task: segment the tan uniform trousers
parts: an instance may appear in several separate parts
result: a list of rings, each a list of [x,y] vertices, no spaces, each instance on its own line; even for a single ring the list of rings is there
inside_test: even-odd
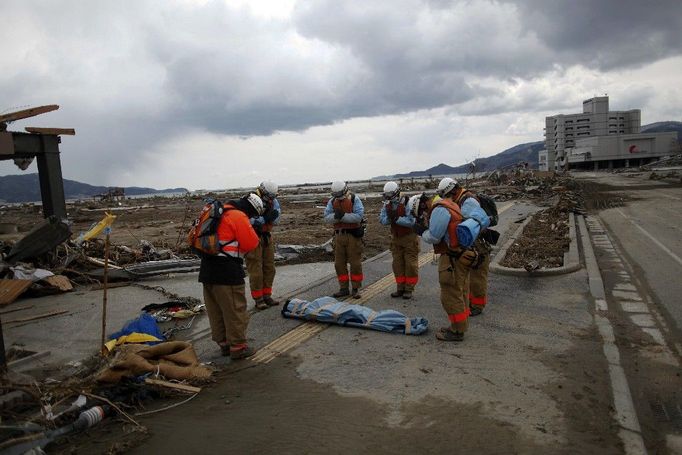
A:
[[[341,289],[348,288],[348,282],[351,281],[353,290],[361,287],[363,279],[362,264],[362,259],[363,247],[362,238],[358,238],[349,233],[336,233],[334,241],[335,263],[335,268],[339,283]],[[347,264],[350,264],[350,277],[348,271]]]
[[[236,346],[246,344],[246,331],[248,326],[249,318],[245,293],[245,285],[224,285],[203,283],[203,294],[210,325],[213,341],[220,344],[228,342],[230,346]]]
[[[390,247],[393,259],[392,266],[393,271],[398,290],[412,292],[417,284],[419,271],[418,262],[418,257],[420,249],[420,240],[416,233],[410,233],[400,237],[393,234]]]
[[[471,268],[469,275],[469,289],[468,300],[470,305],[478,308],[483,309],[487,303],[488,276],[491,252],[491,247],[487,242],[477,239],[473,247],[483,258],[482,262],[475,268]]]
[[[256,248],[245,255],[245,257],[252,298],[258,302],[263,300],[263,297],[272,295],[272,288],[276,271],[274,262],[275,246],[272,236],[267,239],[267,244],[264,244],[265,240],[262,236],[259,244]]]
[[[466,299],[466,295],[468,288],[469,267],[463,265],[453,258],[443,253],[440,257],[438,266],[439,276],[439,282],[441,289],[441,303],[448,316],[451,326],[452,331],[464,333],[468,328],[468,319],[470,312]]]

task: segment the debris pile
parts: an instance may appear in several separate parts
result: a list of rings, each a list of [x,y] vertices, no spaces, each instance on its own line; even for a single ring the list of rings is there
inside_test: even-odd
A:
[[[60,377],[35,378],[16,373],[0,376],[0,417],[3,423],[0,433],[0,450],[4,453],[43,453],[44,448],[59,450],[71,443],[65,436],[74,434],[101,424],[121,422],[131,427],[135,434],[143,436],[147,431],[135,420],[135,416],[150,414],[180,405],[198,394],[202,386],[212,379],[213,368],[200,363],[191,343],[182,341],[166,341],[151,314],[160,317],[159,308],[149,308],[150,312],[126,324],[122,330],[111,335],[103,355],[98,354],[82,362],[70,362],[59,371]],[[180,397],[184,398],[166,407],[159,399]],[[183,311],[167,306],[168,315]],[[19,351],[14,357],[23,355]]]
[[[523,230],[522,235],[509,247],[501,265],[512,268],[524,268],[530,272],[542,268],[554,268],[563,266],[564,253],[568,251],[570,243],[568,220],[568,212],[584,213],[582,198],[578,193],[564,189],[560,194],[558,202],[552,207],[541,211],[534,214]]]
[[[682,166],[682,154],[678,154],[655,161],[646,165],[640,166],[640,170],[650,170],[658,168],[675,167]]]
[[[514,171],[505,173],[496,171],[489,175],[487,179],[475,182],[469,186],[475,188],[479,188],[498,202],[502,202],[513,199],[525,199],[530,200],[536,203],[544,204],[556,197],[558,193],[562,192],[569,183],[570,179],[566,177],[560,177],[553,173],[525,172]]]

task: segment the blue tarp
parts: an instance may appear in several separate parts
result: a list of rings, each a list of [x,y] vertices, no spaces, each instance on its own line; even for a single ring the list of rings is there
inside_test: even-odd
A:
[[[428,320],[422,317],[410,318],[395,310],[389,310],[375,311],[365,306],[339,301],[331,297],[321,297],[312,301],[308,301],[294,298],[288,301],[282,308],[282,316],[290,318],[295,318],[335,324],[339,325],[370,329],[379,331],[412,335],[420,335],[428,330]]]
[[[114,340],[133,333],[141,333],[153,336],[161,340],[166,340],[163,334],[160,330],[155,319],[150,315],[146,313],[142,313],[138,318],[128,321],[120,331],[110,334],[108,338],[110,340]],[[149,342],[145,344],[152,345],[160,342]]]

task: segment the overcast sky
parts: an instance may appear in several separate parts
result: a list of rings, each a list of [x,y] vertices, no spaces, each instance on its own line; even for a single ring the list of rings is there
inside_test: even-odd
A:
[[[494,154],[519,143],[543,140],[544,116],[581,111],[583,99],[608,93],[612,109],[642,109],[642,124],[665,120],[682,120],[682,9],[679,0],[454,1],[438,0],[305,0],[167,0],[161,1],[3,0],[0,33],[0,113],[43,104],[60,104],[61,110],[12,124],[9,129],[22,130],[26,126],[74,127],[78,135],[64,137],[61,144],[63,177],[93,184],[154,187],[221,188],[254,185],[264,179],[290,183],[366,178],[378,175],[425,169],[441,162],[454,165]],[[9,161],[0,162],[0,175],[22,173]],[[37,172],[34,163],[27,172]]]

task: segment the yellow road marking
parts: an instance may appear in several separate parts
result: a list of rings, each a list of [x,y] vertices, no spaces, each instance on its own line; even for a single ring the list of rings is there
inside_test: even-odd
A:
[[[330,325],[313,322],[305,322],[274,340],[270,343],[259,350],[250,360],[258,363],[267,364],[282,354],[287,352],[306,341],[327,328]],[[354,304],[363,304],[379,294],[394,283],[394,276],[392,273],[383,277],[374,283],[363,289],[361,299],[349,299],[348,302]],[[419,256],[418,264],[420,268],[431,260],[432,253],[424,253]]]
[[[330,324],[325,324],[307,321],[279,337],[260,349],[255,355],[251,357],[251,360],[258,363],[267,364],[279,356],[298,346],[327,328]],[[374,283],[364,288],[360,299],[349,299],[348,302],[354,304],[362,304],[377,296],[394,283],[394,276],[392,273],[383,277]],[[432,252],[420,254],[418,261],[418,266],[421,267],[431,261],[434,256]],[[511,202],[499,208],[498,213],[502,213],[515,204]]]

